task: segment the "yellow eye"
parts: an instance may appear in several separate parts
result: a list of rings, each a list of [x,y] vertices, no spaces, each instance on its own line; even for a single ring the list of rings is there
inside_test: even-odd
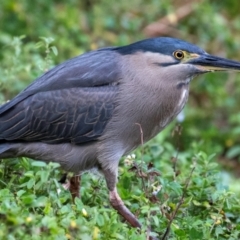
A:
[[[173,53],[173,54],[176,59],[180,60],[184,58],[184,52],[180,50],[178,50]]]

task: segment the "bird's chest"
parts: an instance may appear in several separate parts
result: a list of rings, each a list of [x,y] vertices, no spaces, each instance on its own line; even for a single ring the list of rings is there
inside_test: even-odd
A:
[[[129,152],[144,142],[146,142],[158,134],[162,130],[175,118],[185,105],[188,97],[188,84],[185,85],[180,88],[168,86],[168,88],[153,89],[141,88],[135,87],[135,89],[126,88],[125,94],[117,108],[117,113],[108,126],[107,125],[108,135],[104,138],[110,139],[109,135],[116,137],[117,136],[119,142],[120,140],[125,153]]]
[[[152,133],[148,136],[148,139],[150,139],[156,135],[170,123],[181,111],[185,105],[188,99],[189,89],[187,84],[180,89],[177,89],[174,94],[170,94],[171,91],[167,92],[166,91],[166,96],[164,96],[163,100],[160,104],[158,110],[156,107],[156,114],[151,117],[155,119],[154,124],[148,127],[153,128],[148,132]]]

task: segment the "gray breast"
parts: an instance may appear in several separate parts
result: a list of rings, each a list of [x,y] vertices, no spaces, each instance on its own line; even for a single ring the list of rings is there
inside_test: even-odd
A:
[[[178,91],[175,97],[176,97],[174,101],[171,102],[171,100],[167,100],[165,101],[170,101],[168,105],[167,103],[165,106],[166,107],[161,110],[162,112],[161,116],[163,116],[159,119],[159,123],[153,127],[150,138],[152,138],[155,136],[169,124],[172,120],[176,118],[176,117],[181,111],[185,105],[188,99],[189,90],[187,85]]]

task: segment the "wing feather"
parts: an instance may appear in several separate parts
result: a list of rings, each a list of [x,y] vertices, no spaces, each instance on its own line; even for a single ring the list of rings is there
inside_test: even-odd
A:
[[[6,111],[15,105],[29,96],[33,95],[39,92],[58,90],[72,88],[96,87],[106,85],[114,85],[118,84],[119,76],[120,73],[117,61],[119,54],[112,50],[115,48],[107,48],[89,52],[71,59],[60,64],[47,72],[38,78],[24,90],[13,99],[5,104],[0,108],[0,114]]]
[[[54,68],[39,78],[12,100],[0,108],[0,141],[40,141],[50,143],[70,142],[78,144],[95,140],[102,134],[106,125],[112,116],[117,103],[117,97],[119,90],[119,82],[121,78],[119,68],[115,60],[115,53],[109,49],[91,52],[70,60]]]

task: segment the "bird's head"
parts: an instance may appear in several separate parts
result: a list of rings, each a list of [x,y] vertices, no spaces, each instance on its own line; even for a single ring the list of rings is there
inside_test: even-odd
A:
[[[206,52],[197,46],[182,40],[166,37],[161,37],[159,38],[154,38],[148,39],[131,44],[127,46],[123,47],[115,48],[118,52],[124,55],[135,54],[141,53],[143,57],[148,55],[148,58],[152,58],[152,63],[162,68],[167,75],[171,78],[175,78],[178,76],[182,79],[187,79],[203,73],[217,71],[230,71],[228,70],[240,71],[240,62],[235,61],[211,55]]]

